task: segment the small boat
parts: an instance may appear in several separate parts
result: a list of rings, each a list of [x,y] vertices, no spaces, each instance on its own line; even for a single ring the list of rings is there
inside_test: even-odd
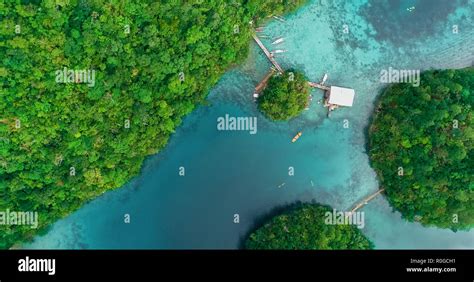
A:
[[[272,51],[270,52],[271,56],[275,56],[277,54],[281,54],[287,52],[287,50],[274,50],[276,51]]]
[[[325,73],[320,84],[323,85],[324,85],[324,84],[328,78],[328,74],[326,73]]]
[[[407,8],[407,11],[412,12],[415,10],[415,6],[414,6]]]
[[[302,132],[298,132],[292,140],[292,143],[296,142],[300,137],[302,134]]]
[[[283,42],[284,40],[284,38],[283,37],[279,37],[281,38],[277,38],[273,43],[272,41],[272,45],[275,45]]]
[[[285,22],[285,19],[279,16],[273,16],[273,18],[279,20],[281,22]]]

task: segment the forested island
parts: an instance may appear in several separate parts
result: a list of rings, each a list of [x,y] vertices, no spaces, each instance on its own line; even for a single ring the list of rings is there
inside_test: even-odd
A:
[[[0,90],[0,210],[35,211],[39,213],[39,229],[33,229],[28,225],[0,225],[0,248],[8,248],[14,244],[31,238],[52,223],[76,210],[86,202],[109,190],[122,186],[132,177],[138,174],[145,157],[158,152],[165,146],[170,135],[181,122],[182,118],[204,100],[210,89],[227,69],[243,60],[247,55],[252,28],[270,14],[279,14],[295,9],[303,4],[306,0],[211,1],[102,1],[30,1],[24,4],[14,1],[1,3],[2,26],[0,30]],[[74,71],[72,76],[59,82],[57,72],[67,68]],[[94,74],[86,84],[83,76],[76,75],[81,72]]]
[[[264,115],[273,120],[280,121],[288,120],[297,116],[308,106],[309,98],[310,88],[304,75],[300,72],[291,69],[282,74],[272,76],[268,82],[268,84],[257,100],[259,109],[263,112]]]
[[[328,213],[334,212],[329,206],[313,203],[306,203],[304,204],[296,204],[285,209],[280,213],[267,220],[249,234],[245,240],[244,245],[245,249],[264,249],[287,250],[329,250],[352,249],[373,249],[373,243],[365,237],[362,233],[355,225],[339,224],[327,224],[326,219]]]
[[[474,227],[474,115],[472,111],[474,104],[474,67],[456,70],[429,71],[422,73],[420,88],[407,84],[396,84],[386,89],[380,98],[374,119],[369,130],[369,153],[372,164],[380,179],[381,185],[385,188],[390,204],[402,213],[403,217],[411,221],[417,221],[424,225],[456,230]]]

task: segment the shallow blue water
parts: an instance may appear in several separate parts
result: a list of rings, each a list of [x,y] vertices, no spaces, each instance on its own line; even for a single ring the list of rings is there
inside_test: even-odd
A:
[[[186,118],[183,124],[172,137],[166,149],[146,161],[141,174],[124,187],[101,196],[70,216],[56,223],[49,232],[24,248],[153,248],[166,249],[213,248],[236,248],[244,235],[258,219],[276,207],[298,201],[316,201],[329,204],[338,209],[348,209],[361,199],[377,189],[378,184],[365,152],[364,131],[373,108],[373,102],[383,85],[379,81],[380,70],[391,67],[401,69],[456,68],[472,65],[474,60],[474,1],[440,1],[423,0],[383,1],[336,1],[323,0],[311,2],[296,13],[288,16],[285,23],[276,21],[268,24],[265,33],[271,37],[284,36],[287,40],[277,48],[289,51],[276,57],[286,68],[293,67],[304,71],[309,78],[317,82],[325,72],[329,73],[329,84],[354,88],[356,92],[355,105],[351,108],[339,109],[329,119],[325,119],[325,109],[317,103],[323,94],[314,90],[312,106],[302,116],[287,123],[272,123],[264,119],[258,112],[251,96],[255,85],[268,69],[269,64],[253,44],[247,62],[237,69],[228,72],[213,89],[209,97],[210,106],[201,107]],[[405,222],[397,212],[393,212],[384,197],[379,197],[364,207],[366,223],[363,231],[375,244],[376,248],[474,248],[474,232],[456,232],[434,228],[425,228],[418,224]],[[256,116],[258,120],[258,134],[252,135],[245,131],[218,131],[216,119],[227,114],[234,116]],[[303,131],[303,135],[298,142],[291,144],[290,139],[299,131]],[[124,224],[124,214],[130,214],[132,223]],[[179,166],[185,167],[185,176],[178,176]],[[234,214],[240,214],[240,224],[233,223]],[[295,176],[288,176],[289,166],[294,167]],[[459,34],[452,33],[452,25],[458,25]],[[417,7],[412,13],[406,10],[411,6]],[[343,128],[345,118],[349,123],[349,128]],[[343,33],[344,25],[348,27],[349,33]]]

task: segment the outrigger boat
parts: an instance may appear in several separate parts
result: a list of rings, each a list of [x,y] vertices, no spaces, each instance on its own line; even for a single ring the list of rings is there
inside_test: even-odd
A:
[[[273,16],[273,18],[278,20],[282,22],[285,22],[285,19],[279,16]]]
[[[324,85],[327,79],[328,79],[328,75],[329,74],[325,73],[320,83],[322,85]]]
[[[272,41],[272,45],[275,45],[283,42],[284,40],[284,38],[283,37],[279,37],[281,38],[277,38],[273,43]]]
[[[302,134],[302,132],[298,132],[292,140],[292,143],[296,142],[300,137]]]
[[[276,54],[284,53],[288,51],[286,50],[279,50],[281,49],[270,52],[271,55],[274,56]]]

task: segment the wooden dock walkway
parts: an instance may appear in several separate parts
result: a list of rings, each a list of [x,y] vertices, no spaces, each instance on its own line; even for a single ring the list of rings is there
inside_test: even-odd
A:
[[[267,84],[269,79],[272,77],[275,72],[276,71],[272,68],[265,76],[255,88],[255,93],[258,94],[265,88]]]
[[[365,205],[370,201],[380,194],[386,190],[383,188],[378,190],[377,191],[364,199],[355,206],[350,212],[350,214],[354,213],[355,212],[359,209]]]
[[[279,65],[271,54],[268,50],[263,44],[260,39],[255,35],[257,34],[252,34],[253,38],[255,41],[263,51],[267,57],[270,61],[280,73],[284,73],[284,72],[283,68]]]
[[[330,89],[330,87],[325,85],[323,85],[319,83],[312,82],[308,82],[309,86],[314,88],[318,88],[325,91],[329,91]]]

